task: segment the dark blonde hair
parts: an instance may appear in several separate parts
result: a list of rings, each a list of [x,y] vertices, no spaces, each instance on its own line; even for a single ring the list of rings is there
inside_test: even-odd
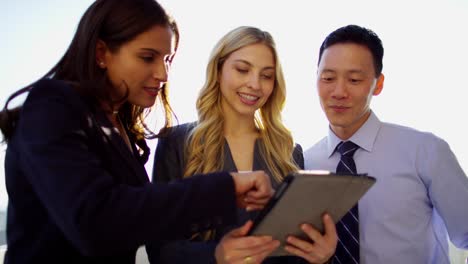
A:
[[[266,103],[259,110],[255,116],[255,122],[260,134],[260,152],[269,167],[273,177],[280,182],[287,173],[299,169],[292,158],[294,144],[291,134],[282,123],[281,112],[284,106],[286,94],[285,81],[272,36],[267,32],[254,27],[244,27],[234,29],[221,38],[212,51],[206,70],[206,81],[199,94],[196,104],[198,115],[198,122],[196,126],[191,132],[187,140],[185,177],[198,173],[207,173],[222,170],[224,157],[224,118],[222,113],[220,88],[217,79],[223,64],[232,53],[246,46],[254,44],[261,43],[269,47],[274,57],[275,65],[275,81],[273,91]]]

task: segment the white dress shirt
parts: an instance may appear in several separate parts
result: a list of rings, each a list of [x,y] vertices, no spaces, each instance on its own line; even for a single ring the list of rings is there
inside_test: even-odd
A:
[[[360,146],[354,155],[358,173],[365,173],[376,178],[377,182],[359,202],[360,246],[361,263],[368,264],[409,263],[407,264],[427,263],[440,264],[449,263],[447,231],[451,240],[457,247],[468,249],[468,179],[446,142],[432,134],[418,131],[407,127],[381,122],[372,112],[369,119],[349,140]],[[334,151],[340,140],[330,129],[327,136],[305,152],[305,169],[312,170],[317,169],[335,171],[340,158],[340,154]]]

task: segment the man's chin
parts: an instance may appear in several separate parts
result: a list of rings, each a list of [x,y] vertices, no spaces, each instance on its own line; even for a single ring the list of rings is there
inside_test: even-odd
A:
[[[329,114],[331,113],[327,114],[327,118],[329,122],[332,126],[345,126],[349,123],[346,119],[345,116],[336,114]]]

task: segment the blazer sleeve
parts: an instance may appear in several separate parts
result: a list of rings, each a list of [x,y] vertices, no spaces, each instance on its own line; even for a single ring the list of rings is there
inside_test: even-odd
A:
[[[296,143],[295,147],[293,151],[293,159],[299,168],[302,170],[304,169],[304,161],[303,150],[301,146],[301,145]]]
[[[184,153],[185,149],[185,141],[189,131],[189,124],[182,124],[182,125],[169,128],[169,131],[163,136],[158,139],[154,161],[152,177],[152,182],[159,184],[166,183],[183,178],[184,163],[185,157]],[[146,250],[150,263],[157,263],[161,264],[168,263],[185,263],[187,254],[194,255],[189,253],[192,249],[196,250],[199,258],[201,251],[195,246],[195,242],[186,240],[168,241],[161,240],[146,244]],[[204,243],[200,241],[199,245],[201,249],[204,249]],[[202,251],[207,252],[207,250]]]
[[[170,128],[167,134],[158,139],[153,166],[152,182],[159,183],[166,183],[178,179],[182,179],[185,165],[185,144],[186,138],[190,130],[194,126],[191,124],[182,124],[182,125]]]
[[[48,82],[40,83],[30,93],[24,105],[13,142],[19,166],[33,188],[34,193],[44,206],[51,219],[63,233],[66,238],[84,255],[110,255],[137,247],[150,241],[180,237],[182,233],[193,232],[202,229],[209,228],[219,222],[234,222],[236,218],[236,209],[234,189],[234,182],[228,173],[218,173],[196,176],[167,185],[159,185],[145,184],[141,186],[132,186],[119,183],[104,166],[96,152],[90,148],[92,136],[86,124],[90,123],[86,116],[87,108],[83,107],[81,100],[72,89],[65,90],[57,84]]]

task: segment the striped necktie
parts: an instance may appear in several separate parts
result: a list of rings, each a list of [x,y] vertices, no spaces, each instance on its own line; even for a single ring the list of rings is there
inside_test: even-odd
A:
[[[345,264],[351,263],[352,264],[360,262],[359,247],[359,222],[358,205],[356,204],[336,225],[337,229],[338,239],[339,239],[334,258],[335,262]],[[345,142],[340,142],[337,147],[337,151],[341,154],[341,158],[336,170],[337,174],[357,174],[356,167],[353,157],[354,153],[360,147],[349,140]]]

